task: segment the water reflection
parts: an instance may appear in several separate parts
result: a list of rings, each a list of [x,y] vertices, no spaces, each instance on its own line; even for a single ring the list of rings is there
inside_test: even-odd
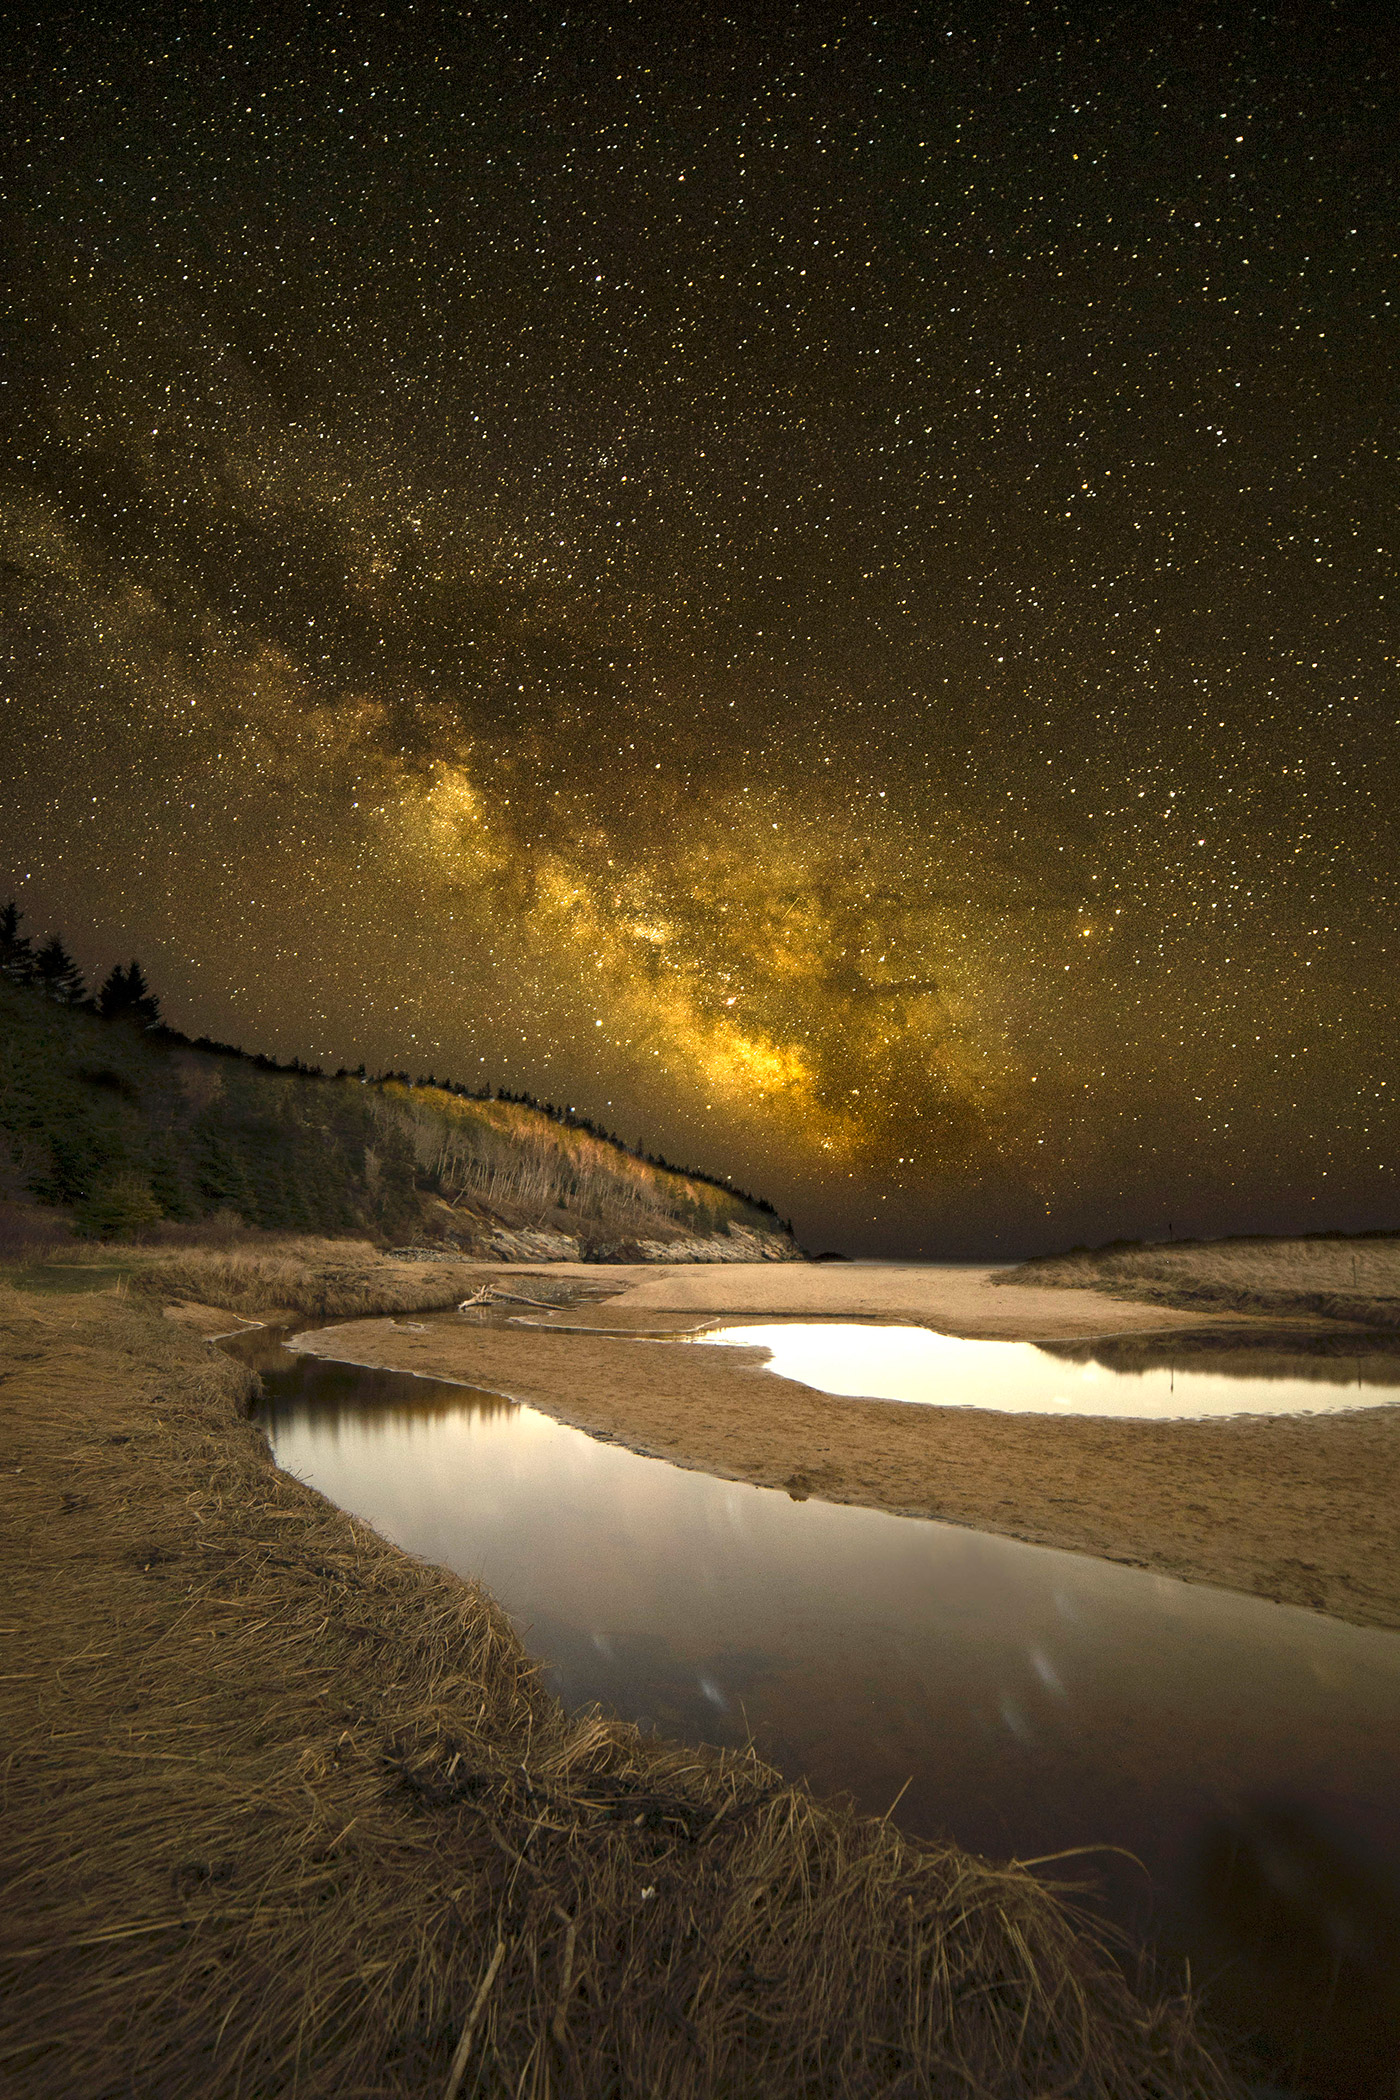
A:
[[[1316,1814],[1296,1805],[1263,1804],[1211,1823],[1203,1833],[1194,1869],[1203,1949],[1214,1953],[1216,1972],[1214,2002],[1219,2016],[1295,2035],[1294,2074],[1344,2100],[1394,2095],[1400,2055],[1400,1902],[1392,1879]]]
[[[279,1462],[410,1550],[484,1580],[508,1609],[571,1707],[593,1701],[687,1739],[740,1744],[752,1731],[765,1755],[822,1789],[844,1789],[918,1833],[948,1833],[975,1850],[1035,1857],[1078,1845],[1124,1845],[1144,1864],[1105,1854],[1096,1863],[1107,1904],[1127,1927],[1192,1956],[1194,1973],[1224,1970],[1231,2014],[1272,2037],[1274,2056],[1307,2047],[1324,2089],[1357,2094],[1347,2064],[1384,2058],[1389,2011],[1348,1984],[1331,2013],[1322,1955],[1335,1894],[1321,1869],[1298,1885],[1298,1925],[1278,1926],[1260,1894],[1280,1854],[1269,1815],[1324,1834],[1330,1857],[1362,1857],[1392,1914],[1400,1873],[1395,1744],[1400,1741],[1400,1637],[950,1526],[823,1504],[671,1467],[565,1428],[533,1410],[457,1387],[282,1354],[264,1415]],[[1310,1944],[1304,1988],[1277,1949]],[[277,1356],[267,1340],[247,1347],[271,1366]]]
[[[1400,1355],[1366,1337],[1326,1338],[1334,1346],[1324,1352],[1308,1348],[1309,1337],[1273,1338],[1235,1351],[1217,1335],[1137,1336],[1063,1344],[968,1340],[909,1325],[785,1322],[724,1326],[687,1339],[696,1344],[766,1349],[765,1368],[792,1381],[835,1395],[996,1410],[1146,1419],[1201,1419],[1246,1414],[1321,1413],[1400,1403]]]
[[[1131,1333],[1076,1342],[1043,1342],[1036,1345],[1042,1353],[1071,1364],[1096,1364],[1109,1371],[1130,1375],[1156,1369],[1205,1374],[1233,1380],[1321,1383],[1354,1393],[1356,1388],[1386,1388],[1390,1402],[1400,1401],[1400,1336],[1352,1330],[1325,1332],[1264,1328],[1216,1329]]]

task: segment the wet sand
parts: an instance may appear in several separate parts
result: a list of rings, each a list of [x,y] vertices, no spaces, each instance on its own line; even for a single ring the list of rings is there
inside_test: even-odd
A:
[[[1357,1623],[1400,1628],[1400,1408],[1379,1407],[1328,1417],[1247,1417],[1205,1422],[1147,1422],[1020,1415],[827,1396],[773,1375],[758,1352],[678,1349],[662,1338],[732,1316],[906,1320],[970,1338],[1045,1341],[1242,1325],[1239,1314],[1213,1317],[1081,1290],[992,1283],[995,1270],[766,1265],[601,1272],[596,1267],[482,1270],[482,1281],[528,1298],[542,1277],[618,1289],[607,1302],[519,1313],[511,1324],[373,1319],[317,1330],[299,1345],[318,1355],[442,1378],[506,1394],[593,1434],[684,1466],[822,1499],[949,1521],[1329,1612]]]

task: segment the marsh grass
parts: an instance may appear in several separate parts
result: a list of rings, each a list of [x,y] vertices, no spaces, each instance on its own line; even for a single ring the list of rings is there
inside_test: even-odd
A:
[[[1264,1237],[1148,1244],[1120,1244],[1035,1258],[991,1277],[996,1284],[1030,1284],[1099,1289],[1118,1295],[1190,1309],[1227,1310],[1273,1317],[1319,1317],[1363,1325],[1400,1328],[1400,1234],[1321,1235],[1290,1239]]]
[[[1235,2090],[1181,1999],[1137,1996],[1102,1942],[1032,1872],[904,1838],[893,1825],[788,1785],[752,1756],[689,1751],[600,1716],[567,1717],[496,1604],[477,1587],[414,1561],[274,1467],[247,1413],[251,1375],[129,1299],[40,1300],[0,1291],[4,1427],[17,1469],[0,1476],[6,1518],[4,1892],[0,1905],[1,2081],[34,2100],[252,2100],[252,2096],[661,2096],[974,2095],[1221,2098]]]
[[[189,1300],[217,1305],[253,1318],[287,1311],[311,1317],[348,1317],[449,1308],[480,1282],[483,1267],[465,1261],[397,1262],[384,1256],[368,1241],[292,1238],[278,1242],[226,1247],[192,1247],[144,1252],[133,1274],[132,1289],[149,1301]]]

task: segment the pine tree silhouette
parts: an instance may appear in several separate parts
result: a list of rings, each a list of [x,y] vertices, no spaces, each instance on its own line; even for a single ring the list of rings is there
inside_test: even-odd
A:
[[[68,952],[60,936],[54,934],[39,951],[34,964],[34,981],[44,994],[61,1004],[75,1006],[83,1004],[87,994],[81,970]]]
[[[159,1025],[160,1015],[158,1000],[150,992],[139,962],[134,958],[125,971],[120,964],[114,966],[98,995],[98,1012],[106,1018],[132,1020],[147,1031]]]
[[[26,984],[32,982],[34,971],[33,945],[30,938],[19,933],[19,927],[22,916],[13,898],[0,911],[0,975],[12,982]]]
[[[98,1012],[105,1018],[116,1018],[128,1011],[126,971],[122,965],[116,964],[102,984],[97,996]]]

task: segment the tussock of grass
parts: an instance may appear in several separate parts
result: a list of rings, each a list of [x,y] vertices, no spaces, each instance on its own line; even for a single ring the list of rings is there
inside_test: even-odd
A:
[[[1400,1235],[1337,1235],[1294,1239],[1250,1238],[1140,1245],[1129,1243],[1035,1258],[993,1276],[992,1282],[1086,1288],[1187,1309],[1224,1310],[1279,1317],[1319,1317],[1370,1326],[1400,1328]]]
[[[686,1751],[598,1717],[571,1720],[547,1693],[503,1613],[482,1590],[407,1557],[273,1467],[259,1433],[241,1417],[249,1374],[116,1295],[55,1303],[0,1292],[0,1333],[10,1366],[0,1408],[18,1472],[0,1477],[11,1542],[7,1580],[5,1888],[0,1906],[1,2076],[34,2100],[137,2093],[169,2100],[286,2095],[759,2096],[1225,2096],[1235,2088],[1197,2035],[1189,2005],[1136,1997],[1105,1950],[1029,1872],[904,1839],[891,1825],[812,1798],[750,1757]]]

